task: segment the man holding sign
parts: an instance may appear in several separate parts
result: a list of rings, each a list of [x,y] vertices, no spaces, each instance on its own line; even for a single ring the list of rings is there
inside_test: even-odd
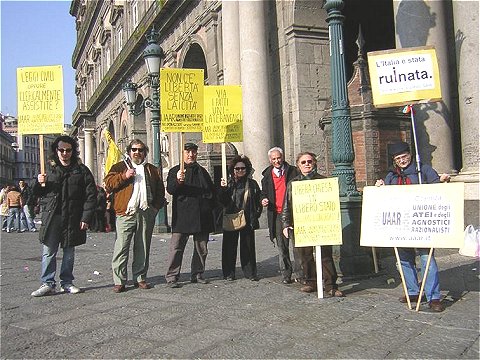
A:
[[[376,181],[376,186],[389,185],[404,185],[424,183],[428,184],[442,182],[448,182],[451,177],[447,174],[439,175],[431,166],[422,164],[420,169],[421,181],[419,179],[415,162],[412,161],[412,155],[408,144],[404,142],[400,142],[389,145],[389,153],[393,161],[393,169],[389,171],[385,179]],[[415,249],[409,248],[399,248],[399,254],[400,260],[410,301],[415,302],[422,301],[418,299],[420,291],[415,261],[416,254]],[[434,257],[432,256],[426,280],[425,289],[425,293],[431,309],[436,312],[443,312],[444,306],[440,300],[441,296],[438,273],[438,268]],[[418,249],[422,266],[422,275],[425,271],[428,256],[428,249]],[[400,297],[400,302],[407,302],[406,296]]]
[[[297,155],[296,164],[301,173],[288,183],[282,213],[283,233],[285,237],[291,238],[295,247],[295,241],[293,237],[293,230],[294,226],[293,219],[292,185],[296,181],[303,181],[326,178],[317,173],[317,163],[315,154],[308,152],[303,152]],[[321,246],[321,252],[322,270],[324,285],[324,289],[326,297],[343,297],[344,295],[339,289],[336,283],[337,275],[332,256],[332,245]],[[297,247],[300,258],[301,266],[306,283],[300,290],[304,292],[312,292],[317,291],[316,268],[312,245],[305,247]]]

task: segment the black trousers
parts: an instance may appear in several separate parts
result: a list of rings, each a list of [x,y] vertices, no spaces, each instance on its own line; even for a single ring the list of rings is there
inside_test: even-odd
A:
[[[250,279],[257,276],[255,245],[255,232],[248,224],[246,227],[238,231],[223,231],[222,252],[222,269],[224,277],[235,277],[235,271],[237,255],[238,239],[240,235],[240,260],[242,269],[245,277]]]

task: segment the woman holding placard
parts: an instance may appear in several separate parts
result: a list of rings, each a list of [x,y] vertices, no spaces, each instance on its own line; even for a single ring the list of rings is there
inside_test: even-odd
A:
[[[257,272],[255,246],[255,229],[259,228],[259,218],[263,209],[261,204],[260,195],[261,195],[259,186],[257,182],[249,177],[252,171],[252,165],[248,157],[237,155],[232,159],[228,168],[228,172],[230,176],[229,180],[221,179],[221,190],[219,195],[219,199],[224,208],[222,254],[222,268],[224,279],[231,281],[235,280],[235,270],[237,254],[238,239],[240,236],[240,256],[241,266],[245,277],[253,281],[258,281]]]

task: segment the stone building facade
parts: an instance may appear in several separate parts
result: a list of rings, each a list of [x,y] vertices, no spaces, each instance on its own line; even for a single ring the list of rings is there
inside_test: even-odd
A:
[[[267,151],[273,146],[283,146],[288,162],[294,162],[295,154],[301,151],[312,151],[318,154],[319,170],[328,175],[334,170],[331,158],[331,108],[329,36],[322,0],[268,1],[167,0],[101,0],[97,1],[73,0],[70,11],[77,24],[77,42],[72,58],[73,66],[76,70],[76,90],[78,105],[72,120],[74,127],[72,134],[79,138],[84,160],[99,181],[103,178],[107,144],[103,132],[108,129],[119,146],[123,149],[129,140],[138,137],[152,145],[152,129],[148,109],[136,117],[128,113],[121,87],[129,78],[139,84],[146,83],[147,73],[141,54],[146,45],[145,35],[153,25],[160,33],[158,41],[165,54],[164,67],[204,69],[206,85],[242,84],[243,98],[244,143],[229,144],[229,154],[244,153],[251,158],[257,179],[268,164]],[[416,105],[419,151],[423,162],[432,165],[440,172],[449,172],[466,183],[466,199],[478,205],[479,154],[478,135],[478,3],[465,1],[345,0],[343,13],[345,17],[343,46],[345,53],[354,145],[357,188],[372,184],[388,170],[387,144],[401,139],[411,142],[410,120],[399,108],[377,109],[372,105],[368,74],[365,62],[367,52],[394,48],[430,45],[436,46],[442,80],[443,102]],[[162,165],[165,172],[179,161],[178,149],[179,135],[174,133],[161,133]],[[218,146],[201,144],[201,159],[217,182],[222,171]],[[149,96],[148,85],[139,89],[139,103]],[[200,142],[201,134],[187,134],[187,140]]]

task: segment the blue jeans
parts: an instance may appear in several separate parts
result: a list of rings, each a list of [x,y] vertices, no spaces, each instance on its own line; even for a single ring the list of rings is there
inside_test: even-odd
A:
[[[45,237],[45,244],[43,245],[42,262],[42,268],[41,279],[42,283],[46,284],[52,287],[56,286],[55,276],[57,264],[56,257],[60,243],[60,240],[57,234],[61,234],[61,215],[54,215],[51,222],[50,227]],[[61,286],[72,284],[73,280],[74,280],[73,271],[75,252],[75,247],[65,247],[63,250],[63,256],[60,274]]]
[[[415,258],[416,254],[415,249],[407,248],[399,248],[399,256],[409,296],[418,295],[420,291],[419,281],[422,281],[428,258],[429,249],[416,249],[421,259],[421,267],[420,280],[418,276],[415,263]],[[438,268],[433,254],[431,259],[424,290],[428,301],[435,300],[441,298],[438,272]]]
[[[17,226],[17,231],[19,231],[23,230],[23,227],[21,227],[21,208],[15,208],[11,207],[13,208],[9,208],[9,214],[7,224],[7,229],[11,230],[13,228],[12,225],[14,224],[12,224],[15,220],[16,218]]]
[[[24,205],[23,210],[21,214],[21,219],[24,230],[25,229],[29,231],[36,229],[35,225],[33,221],[32,214],[33,213],[28,205]]]

